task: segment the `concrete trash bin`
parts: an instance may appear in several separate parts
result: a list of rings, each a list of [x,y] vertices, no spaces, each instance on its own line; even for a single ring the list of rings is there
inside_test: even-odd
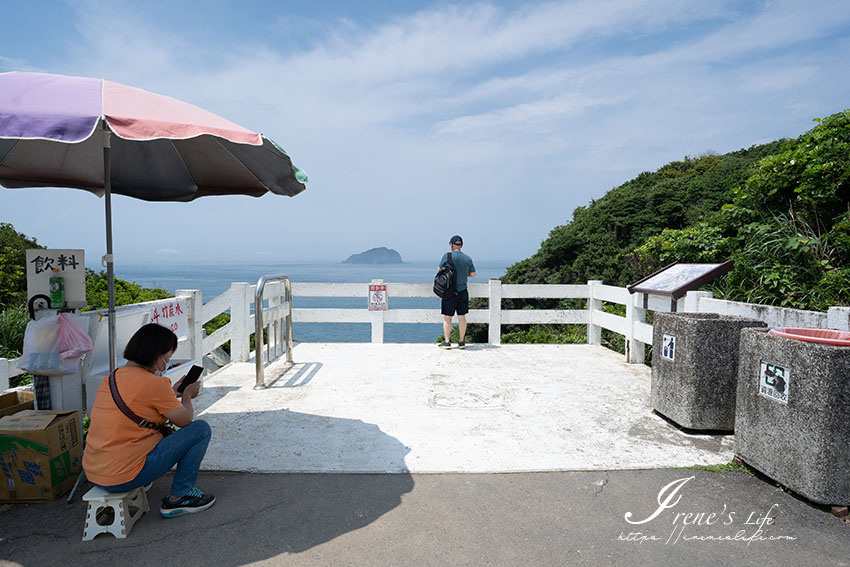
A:
[[[841,506],[850,504],[850,371],[850,348],[824,345],[770,334],[764,330],[747,329],[742,332],[735,427],[735,452],[743,461],[774,480],[816,503]]]
[[[655,313],[653,324],[653,347],[651,381],[651,403],[656,412],[685,428],[697,430],[718,430],[731,431],[734,427],[740,332],[746,327],[766,327],[765,323],[754,319],[707,313]]]

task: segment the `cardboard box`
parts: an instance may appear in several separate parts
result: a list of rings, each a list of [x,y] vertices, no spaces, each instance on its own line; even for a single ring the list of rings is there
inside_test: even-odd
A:
[[[44,411],[25,410],[0,419],[0,502],[41,501],[53,501],[69,491],[73,486],[81,470],[82,460],[82,444],[79,412],[64,410]]]
[[[34,393],[30,391],[25,391],[19,390],[0,395],[0,418],[5,416],[14,414],[25,409],[34,409]]]

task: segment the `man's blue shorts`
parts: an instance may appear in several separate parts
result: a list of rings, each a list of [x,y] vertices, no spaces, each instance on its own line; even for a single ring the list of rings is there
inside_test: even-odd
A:
[[[469,310],[469,300],[468,289],[465,289],[450,297],[442,299],[441,308],[441,314],[448,316],[452,316],[456,313],[458,315],[466,315]]]

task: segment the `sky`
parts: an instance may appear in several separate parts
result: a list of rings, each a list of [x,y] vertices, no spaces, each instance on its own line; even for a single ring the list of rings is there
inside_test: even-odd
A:
[[[850,108],[850,3],[845,0],[601,0],[469,2],[361,0],[303,2],[247,0],[51,1],[4,2],[0,31],[0,71],[32,71],[105,78],[187,101],[275,140],[310,177],[306,191],[295,197],[207,197],[188,203],[149,203],[117,195],[113,200],[115,264],[158,264],[336,262],[373,247],[393,247],[405,261],[438,261],[453,234],[463,235],[466,252],[479,261],[515,262],[532,255],[554,227],[570,222],[574,210],[638,175],[687,156],[727,152],[806,132],[822,117]],[[105,249],[104,201],[87,192],[63,188],[0,189],[0,219],[49,248],[85,249],[88,266],[96,268]]]

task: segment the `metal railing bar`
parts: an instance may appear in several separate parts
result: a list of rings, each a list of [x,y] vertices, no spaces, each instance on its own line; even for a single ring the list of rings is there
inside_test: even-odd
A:
[[[292,295],[292,288],[290,278],[285,275],[265,275],[260,277],[256,286],[254,315],[255,323],[255,348],[256,380],[255,389],[266,388],[264,376],[263,345],[263,331],[265,327],[263,320],[263,294],[266,283],[277,281],[282,281],[284,285],[284,300],[288,307],[287,314],[285,318],[286,334],[286,363],[293,363],[292,354],[292,311],[291,307]],[[266,358],[271,361],[271,342],[275,342],[275,354],[278,350],[277,345],[282,338],[280,332],[270,333],[269,339],[266,344]],[[280,319],[274,319],[268,327],[274,326],[277,332]],[[278,307],[270,307],[271,312]]]

